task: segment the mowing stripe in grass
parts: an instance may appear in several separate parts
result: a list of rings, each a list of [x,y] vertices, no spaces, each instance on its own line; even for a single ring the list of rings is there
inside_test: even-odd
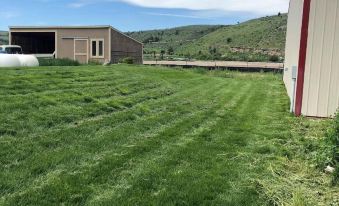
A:
[[[126,82],[126,78],[113,77],[106,80],[104,79],[100,79],[100,78],[97,80],[93,79],[89,79],[86,81],[82,83],[76,82],[78,81],[73,80],[67,83],[66,84],[64,79],[61,79],[61,81],[55,82],[56,81],[51,81],[51,79],[39,79],[35,80],[40,82],[36,84],[25,84],[25,82],[18,80],[14,80],[17,82],[11,82],[10,85],[14,88],[16,93],[12,93],[8,91],[11,88],[4,88],[0,91],[6,91],[6,95],[3,96],[24,96],[31,93],[36,94],[43,93],[47,91],[61,91],[66,90],[72,88],[77,89],[82,88],[86,88],[96,86],[102,86],[108,83],[112,83],[113,86],[117,83],[122,82]],[[137,80],[135,77],[133,78],[128,78],[128,80],[133,81]],[[18,86],[20,88],[22,87],[23,90],[18,90]],[[28,90],[31,88],[35,89],[32,91]],[[140,79],[145,79],[146,77],[144,78],[137,78]],[[55,79],[55,77],[52,78]]]
[[[67,82],[66,86],[70,86],[74,87],[74,83],[78,80],[73,78],[75,77],[69,78],[69,82],[68,83],[66,78],[60,78],[57,82],[55,81],[57,76],[54,75],[52,79],[48,75],[45,79],[39,76],[38,75],[37,79],[32,79],[32,76],[28,76],[26,72],[25,74],[20,76],[19,80],[18,77],[14,77],[12,82],[11,82],[7,85],[12,86],[14,82],[14,87],[17,83],[25,83],[21,81],[25,80],[27,81],[38,80],[42,82],[38,84],[33,84],[34,88],[39,88],[39,86],[47,87],[46,89],[48,89],[48,85],[49,86],[55,86],[51,88],[49,88],[49,90],[61,89],[68,89],[66,88],[59,88]],[[85,77],[89,77],[88,79],[84,79],[86,84],[94,85],[96,84],[100,85],[99,83],[103,81],[106,80],[110,80],[110,81],[114,80],[125,79],[126,77],[126,72],[119,72],[119,76],[118,76],[116,71],[110,71],[106,73],[108,74],[103,75],[99,75],[96,73],[92,73],[88,76]],[[147,78],[147,75],[143,75],[139,73],[139,74],[135,75],[135,74],[128,77],[128,79],[134,80]],[[72,73],[77,74],[78,70],[72,69]],[[100,72],[103,72],[105,70],[99,69]],[[65,70],[64,72],[70,73],[70,71]],[[83,69],[79,72],[84,73]],[[58,85],[54,84],[57,83],[62,83]],[[60,72],[59,69],[55,72]],[[4,85],[6,84],[2,84],[0,87]],[[30,84],[28,85],[24,85],[26,86],[30,86]],[[112,77],[112,72],[114,72],[113,75]],[[52,83],[53,84],[48,84],[48,83]],[[80,85],[84,86],[83,84]]]
[[[154,169],[156,169],[158,173],[167,176],[172,170],[176,171],[176,165],[180,164],[183,161],[185,161],[185,157],[190,149],[189,149],[196,141],[200,148],[205,141],[210,142],[210,140],[205,140],[201,141],[200,139],[210,133],[214,133],[220,124],[224,125],[228,125],[232,120],[229,116],[231,112],[236,114],[238,109],[237,105],[247,105],[243,102],[248,100],[249,90],[245,90],[241,93],[240,91],[237,95],[239,99],[235,101],[233,106],[224,108],[225,113],[221,111],[215,114],[209,121],[211,121],[206,125],[201,123],[201,127],[197,130],[200,132],[195,132],[191,137],[190,141],[183,139],[176,145],[168,145],[167,148],[168,151],[163,152],[160,150],[162,155],[152,164],[144,165],[145,168],[141,169],[142,173],[142,177],[152,179],[151,176],[154,175]],[[141,192],[142,196],[143,190],[147,191],[147,189],[145,188],[139,190],[138,187],[144,187],[139,184],[141,177],[138,178],[134,178],[136,182],[128,189],[131,190],[137,189],[136,190]],[[230,122],[224,122],[223,116],[226,115],[230,118]],[[119,201],[120,199],[122,204],[124,197],[128,196],[128,191],[126,191],[125,196],[119,196]],[[199,153],[206,154],[201,151],[195,151],[194,154],[199,157]],[[233,150],[235,145],[230,144],[228,148],[229,150]],[[212,154],[213,150],[209,150],[208,154]],[[163,204],[159,202],[153,204]],[[203,197],[203,194],[200,194],[200,197]],[[223,169],[227,170],[228,166]],[[162,178],[167,179],[166,176]],[[205,155],[202,159],[206,158]],[[190,158],[194,158],[191,155]],[[213,187],[217,187],[214,184]],[[134,204],[131,201],[130,204]],[[230,174],[230,170],[228,173]],[[162,179],[161,177],[158,178]],[[208,145],[205,146],[208,147]]]
[[[127,190],[133,193],[127,192],[124,196],[120,196],[119,199],[123,204],[123,200],[130,195],[136,197],[135,191],[139,191],[141,196],[146,192],[152,193],[153,192],[161,196],[158,192],[152,190],[158,186],[148,186],[146,179],[141,185],[140,181],[144,178],[149,179],[149,182],[152,182],[153,176],[158,174],[157,178],[166,180],[173,179],[169,177],[174,173],[176,177],[178,175],[185,175],[187,179],[191,177],[190,173],[193,172],[191,165],[188,169],[192,172],[187,172],[180,166],[180,169],[176,168],[176,165],[192,161],[193,158],[199,161],[210,162],[211,168],[209,169],[215,169],[216,165],[211,164],[217,155],[213,154],[217,145],[211,144],[214,141],[213,136],[206,139],[206,134],[212,133],[221,125],[230,126],[231,120],[225,124],[222,114],[215,123],[210,125],[212,128],[207,128],[206,132],[203,132],[195,137],[193,141],[190,141],[178,148],[174,147],[162,156],[165,159],[161,159],[152,165],[146,165],[139,178],[135,178],[136,183]],[[205,174],[200,174],[199,180],[195,180],[198,182],[203,181],[205,185],[200,185],[200,187],[212,187],[218,195],[222,191],[227,191],[228,186],[227,182],[221,182],[221,179],[214,183],[210,182],[208,184],[204,178],[211,178],[204,175]],[[236,179],[238,175],[232,172],[232,166],[226,164],[219,168],[222,173],[227,174],[227,178],[234,176],[233,178]],[[195,194],[191,194],[197,204],[206,201],[204,200],[205,194],[203,193],[199,194]],[[228,152],[238,149],[238,142],[234,145],[229,145],[227,148]],[[179,181],[169,185],[176,188],[185,187],[184,185],[179,186],[182,181]],[[168,188],[162,186],[159,192],[164,191],[171,192]],[[162,204],[167,202],[171,199],[165,200],[162,196],[163,202],[154,202],[154,204]],[[133,198],[132,201],[125,204],[142,204],[142,202],[133,202]],[[246,97],[241,100],[244,101],[249,102],[250,98]],[[199,164],[195,166],[201,169],[195,171],[204,171]],[[217,189],[220,184],[224,187],[221,191]],[[200,151],[196,153],[195,148],[201,148]],[[228,203],[230,204],[241,203],[236,201]],[[216,198],[209,195],[211,201]],[[193,183],[187,187],[193,187],[194,181],[192,182]],[[247,194],[247,197],[250,198],[251,194]],[[175,202],[181,201],[177,199],[173,201]],[[182,157],[190,158],[188,159],[182,159]],[[229,196],[234,198],[235,194]],[[202,151],[201,150],[207,150],[207,153]],[[199,156],[200,153],[205,155],[203,156]],[[166,186],[169,183],[164,182]],[[153,199],[157,197],[148,197]],[[226,112],[226,116],[230,115]],[[188,156],[189,153],[193,154]],[[237,179],[240,183],[241,180]],[[235,113],[239,113],[236,110]],[[171,198],[169,195],[167,198]],[[151,202],[151,199],[147,200]]]
[[[108,199],[123,200],[122,192],[125,193],[127,189],[131,189],[135,185],[132,181],[139,181],[141,177],[139,173],[142,171],[149,171],[149,169],[154,167],[154,165],[149,165],[153,162],[160,164],[165,161],[161,158],[171,157],[171,152],[175,152],[175,150],[193,141],[194,137],[199,135],[205,132],[218,121],[219,113],[214,111],[218,108],[227,109],[231,109],[237,105],[249,90],[249,85],[244,85],[239,88],[239,91],[228,91],[228,93],[219,93],[220,98],[215,106],[203,114],[202,113],[201,119],[196,120],[198,124],[190,128],[189,126],[183,125],[178,125],[179,127],[174,131],[186,130],[188,126],[189,130],[182,134],[170,133],[174,130],[169,130],[158,138],[162,139],[160,146],[154,146],[157,144],[148,144],[144,148],[155,147],[155,149],[148,151],[146,156],[141,156],[138,152],[137,158],[132,165],[131,169],[124,171],[123,175],[119,174],[119,180],[109,179],[106,183],[111,189],[105,187],[100,189],[97,197],[94,197],[92,201],[102,202]],[[183,157],[179,157],[175,160],[171,159],[170,161],[180,161]],[[168,170],[167,166],[163,166],[164,171]],[[132,177],[131,183],[126,182]],[[124,205],[124,200],[119,203]],[[122,187],[122,185],[131,185],[127,186]],[[171,143],[167,143],[170,139]],[[125,202],[126,206],[129,202]],[[137,204],[135,203],[129,203],[131,204]],[[225,106],[225,101],[227,102]]]
[[[163,91],[161,88],[152,88],[148,90],[147,89],[128,96],[115,96],[104,99],[101,99],[101,102],[88,104],[84,104],[84,106],[79,105],[72,103],[71,105],[67,104],[58,104],[62,107],[58,108],[57,106],[50,106],[45,108],[41,108],[40,112],[45,114],[45,116],[41,117],[40,113],[34,113],[29,116],[25,113],[18,113],[18,118],[12,115],[13,121],[17,121],[15,120],[22,117],[27,117],[28,119],[20,120],[29,127],[24,130],[21,129],[22,133],[23,131],[30,132],[34,129],[35,130],[43,130],[52,126],[61,124],[65,122],[76,122],[80,119],[84,117],[91,118],[95,116],[111,113],[120,109],[115,107],[128,108],[134,104],[150,100],[148,99],[160,98],[164,92],[169,91],[165,87]],[[53,117],[61,114],[71,114],[71,116],[66,116],[64,119],[62,115],[59,119],[53,118]],[[34,122],[34,124],[29,125],[30,122]],[[16,130],[16,128],[9,128],[13,130]],[[113,103],[113,107],[109,106]],[[24,132],[21,136],[25,135]],[[124,104],[128,104],[125,106]],[[14,110],[17,108],[13,108]],[[112,102],[110,101],[115,100]],[[41,120],[37,119],[40,118]]]
[[[143,93],[138,95],[139,96],[142,98],[146,98],[143,100],[148,101],[148,99],[153,100],[151,99],[157,98],[157,96],[153,97],[151,97],[151,94],[144,96],[147,91],[143,91]],[[92,115],[88,116],[88,112],[84,111],[83,112],[81,108],[79,108],[82,113],[87,114],[85,117],[80,117],[79,116],[80,120],[78,121],[82,121],[83,118],[88,118],[92,119],[96,117]],[[109,112],[108,113],[103,111],[103,113],[98,114],[95,116],[100,116],[105,115],[105,112],[108,116],[109,115],[113,112]],[[38,128],[34,125],[31,126],[35,129],[35,133],[36,133]],[[67,121],[66,124],[72,123],[73,122],[77,122],[77,119],[76,119],[72,121],[68,123]],[[63,114],[67,114],[67,112],[61,110],[59,111]],[[133,97],[121,97],[122,99],[131,98]],[[43,119],[42,123],[46,124],[46,121]],[[73,114],[74,112],[74,110],[67,109],[70,111],[72,111]],[[133,105],[133,102],[129,102],[129,104]],[[56,113],[55,109],[52,114],[54,114]],[[27,132],[33,132],[29,130],[28,130]],[[121,110],[122,109],[117,109],[117,111]],[[59,124],[56,124],[56,126],[59,126]],[[119,103],[120,102],[116,100],[116,102],[117,102]],[[161,90],[161,88],[158,88],[159,91],[159,89]],[[55,125],[55,120],[53,120],[54,122]],[[49,125],[48,128],[51,128]],[[46,128],[42,128],[43,130]],[[142,102],[141,100],[139,103]],[[121,102],[124,103],[124,101]],[[96,105],[95,109],[97,107]],[[121,108],[124,109],[124,107]],[[45,119],[47,118],[45,117],[44,117]],[[106,108],[105,106],[104,109]],[[157,92],[156,90],[155,92]],[[161,91],[159,92],[161,93]],[[116,111],[112,111],[114,112]],[[20,112],[19,114],[21,114]],[[60,126],[62,126],[61,124]],[[128,102],[128,99],[127,100]]]
[[[54,114],[57,112],[53,110],[53,105],[52,107],[48,107],[48,111],[41,110],[41,112],[45,113],[49,111],[49,110],[53,111],[53,115]],[[73,112],[73,116],[77,114],[73,111],[77,111],[77,108],[75,107],[74,106],[72,110]],[[20,106],[16,105],[18,106],[11,107],[14,109],[18,108]],[[19,113],[20,116],[18,118],[24,115],[25,116],[26,114]],[[63,110],[67,108],[62,107],[64,108],[59,108]],[[34,97],[31,101],[35,101]],[[60,110],[60,112],[65,113],[65,112]],[[42,121],[46,123],[45,119],[44,121],[43,119]],[[68,105],[65,106],[69,107]],[[93,111],[94,113],[96,112],[94,111]],[[26,104],[29,105],[31,104]],[[105,106],[104,109],[106,108]],[[81,110],[82,112],[82,107]],[[124,98],[123,96],[122,98]],[[13,106],[12,104],[11,106]],[[33,125],[32,127],[34,127]],[[100,107],[99,108],[100,110]]]
[[[82,93],[87,91],[83,89],[92,90],[95,88],[99,89],[103,89],[116,86],[117,85],[127,83],[131,81],[131,79],[126,79],[118,78],[116,79],[111,79],[108,81],[92,82],[94,81],[89,80],[89,82],[83,83],[77,83],[71,82],[68,84],[63,83],[61,84],[46,82],[39,83],[39,85],[29,85],[34,88],[38,86],[42,87],[45,90],[35,91],[21,91],[21,93],[10,93],[9,95],[7,91],[6,94],[4,94],[0,95],[3,98],[7,97],[8,98],[13,98],[24,97],[32,94],[36,96],[45,95],[55,94],[56,95],[61,94],[64,92],[73,92],[78,91],[80,88]],[[25,89],[27,89],[27,85],[25,85]],[[5,91],[7,90],[2,90]],[[18,90],[13,90],[16,91]]]
[[[113,164],[116,166],[117,166],[117,163]],[[136,147],[131,148],[134,149]],[[188,120],[189,120],[189,119],[188,118]],[[128,139],[129,139],[129,138],[128,137]],[[125,158],[125,155],[124,156]]]

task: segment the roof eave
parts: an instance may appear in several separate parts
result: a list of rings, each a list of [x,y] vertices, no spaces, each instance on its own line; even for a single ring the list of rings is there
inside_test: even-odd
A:
[[[105,28],[109,28],[112,26],[108,25],[96,25],[92,26],[9,26],[9,29],[86,29]]]

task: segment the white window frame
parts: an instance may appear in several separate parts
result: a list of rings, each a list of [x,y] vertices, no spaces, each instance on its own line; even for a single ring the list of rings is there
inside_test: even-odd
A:
[[[90,42],[90,54],[91,58],[104,58],[105,54],[105,46],[104,39],[91,39]],[[102,54],[103,55],[99,56],[99,43],[101,40],[103,44],[102,49],[103,49]],[[93,56],[92,49],[93,42],[96,42],[96,54],[97,55]]]

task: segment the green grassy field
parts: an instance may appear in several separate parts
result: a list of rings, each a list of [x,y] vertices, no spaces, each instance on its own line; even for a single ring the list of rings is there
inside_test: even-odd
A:
[[[0,205],[271,205],[275,204],[302,205],[332,202],[336,189],[329,186],[330,178],[311,165],[308,158],[315,150],[304,146],[320,140],[328,125],[328,121],[312,120],[292,117],[288,112],[288,101],[280,74],[266,73],[245,73],[217,71],[170,69],[139,66],[116,65],[107,67],[97,66],[0,69]],[[316,192],[321,191],[321,196]]]

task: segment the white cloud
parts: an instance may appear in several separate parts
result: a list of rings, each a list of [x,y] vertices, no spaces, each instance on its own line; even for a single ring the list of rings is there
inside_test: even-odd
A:
[[[164,13],[148,12],[142,12],[143,14],[155,16],[164,16],[173,17],[184,18],[199,19],[210,19],[212,18],[199,16],[193,15],[182,15],[178,14]]]
[[[79,2],[73,2],[75,3],[71,3],[67,6],[74,8],[80,8],[85,6],[89,4],[85,3]]]
[[[166,0],[162,1],[156,0],[118,0],[120,1],[128,3],[139,6],[151,8],[174,8],[179,9],[202,10],[222,10],[226,12],[248,12],[262,14],[274,14],[280,12],[287,12],[288,10],[289,0]]]
[[[102,1],[98,0],[79,0],[68,4],[69,7],[74,8],[79,8],[92,4],[103,2],[109,2],[109,0],[100,0]]]
[[[0,12],[0,18],[9,19],[15,18],[20,16],[19,15],[17,12],[15,12],[1,11]]]
[[[227,12],[246,12],[260,14],[275,14],[279,12],[288,12],[289,0],[161,0],[98,0],[79,0],[69,4],[70,7],[77,8],[85,6],[91,4],[103,2],[115,2],[119,1],[142,7],[151,8],[159,8],[178,9],[201,10],[217,10]]]

